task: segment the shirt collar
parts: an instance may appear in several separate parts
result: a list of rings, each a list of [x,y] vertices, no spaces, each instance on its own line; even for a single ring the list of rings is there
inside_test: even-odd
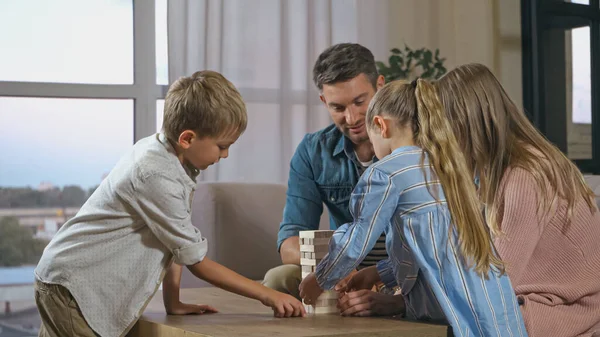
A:
[[[346,156],[358,166],[362,166],[359,161],[354,150],[354,145],[350,139],[342,134],[342,136],[336,145],[333,155],[336,156],[344,152]],[[377,162],[378,158],[375,156],[372,157],[373,163]]]
[[[200,172],[198,169],[189,165],[181,165],[184,170],[187,176],[195,183],[196,183],[196,179]],[[163,133],[159,133],[158,135],[158,139],[159,141],[167,150],[169,152],[176,156],[177,156],[176,152],[174,148]],[[176,160],[179,162],[179,159]]]
[[[333,155],[336,156],[345,151],[346,145],[347,147],[346,143],[351,143],[349,139],[345,136],[342,133],[342,135],[338,141],[334,149]]]

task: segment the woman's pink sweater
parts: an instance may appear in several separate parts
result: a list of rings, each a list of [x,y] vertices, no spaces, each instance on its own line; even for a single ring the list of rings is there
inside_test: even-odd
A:
[[[571,222],[567,223],[566,210],[566,201],[562,200],[547,214],[537,214],[539,189],[532,175],[524,169],[514,168],[505,173],[500,190],[502,203],[500,209],[501,229],[505,235],[495,240],[499,254],[506,264],[507,271],[519,300],[529,336],[540,337],[600,336],[600,212],[596,211],[592,213],[586,203],[580,199],[575,206]]]

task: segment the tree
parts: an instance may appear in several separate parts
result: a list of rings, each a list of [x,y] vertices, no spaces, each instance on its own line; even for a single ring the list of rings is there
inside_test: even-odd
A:
[[[81,187],[74,185],[65,186],[62,191],[62,202],[64,206],[80,206],[84,204],[87,198],[86,192]]]
[[[19,225],[18,219],[14,217],[5,217],[0,219],[0,267],[6,267],[17,266],[25,264],[33,264],[37,263],[43,252],[43,250],[47,243],[43,240],[34,238],[30,230]]]

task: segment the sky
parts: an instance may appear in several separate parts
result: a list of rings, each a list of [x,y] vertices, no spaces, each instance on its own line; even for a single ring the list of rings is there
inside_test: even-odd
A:
[[[1,0],[0,5],[0,81],[24,81],[111,84],[131,84],[133,80],[133,9],[131,0]],[[97,185],[133,143],[133,101],[0,97],[0,187],[36,187],[42,182],[49,182],[57,186],[75,184],[86,188]],[[574,91],[573,96],[574,122],[589,123],[591,118],[589,27],[574,29],[572,35],[574,57],[573,68]],[[157,84],[167,84],[167,53],[166,0],[156,0]],[[163,101],[158,101],[157,126],[161,123]]]
[[[0,81],[23,81],[108,84],[133,84],[133,9],[131,0],[1,0],[0,6]],[[76,184],[86,188],[97,185],[133,143],[133,100],[100,100],[78,99],[0,97],[0,187],[36,187],[42,182],[49,182],[57,186]],[[157,0],[157,84],[167,84],[167,67],[166,0]]]

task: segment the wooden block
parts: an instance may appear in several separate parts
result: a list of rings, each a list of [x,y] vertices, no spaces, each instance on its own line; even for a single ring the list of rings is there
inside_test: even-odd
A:
[[[320,259],[313,259],[301,258],[301,265],[304,266],[316,266],[320,261]]]
[[[332,314],[334,313],[339,314],[339,310],[337,307],[338,297],[338,293],[334,291],[324,291],[318,298],[314,305],[308,305],[303,303],[305,309],[308,314]]]
[[[339,310],[336,306],[332,307],[331,306],[327,307],[316,307],[312,310],[312,314],[339,314]]]
[[[309,259],[322,260],[328,253],[327,251],[311,252],[302,252],[301,250],[301,258]]]
[[[315,259],[319,260],[323,259],[326,254],[327,256],[327,252],[316,252],[318,253],[312,252],[304,252],[305,258],[311,259]]]
[[[315,270],[315,266],[307,265],[302,265],[302,272],[309,272],[307,273],[314,272]]]
[[[300,231],[299,233],[299,237],[302,238],[329,238],[333,235],[334,231],[332,230],[315,230],[313,231]]]
[[[301,246],[300,244],[300,251],[303,252],[328,252],[329,247],[328,244],[320,245],[311,245],[307,244],[307,245],[302,244]]]
[[[329,291],[324,291],[318,298],[318,300],[334,299],[337,301],[338,297],[339,299],[339,295],[336,291],[332,290],[327,290]]]
[[[315,303],[315,307],[328,307],[332,306],[333,307],[337,307],[338,299],[331,299],[327,298],[322,300],[320,296],[319,298]]]
[[[323,246],[328,247],[330,238],[305,238],[301,240],[300,244],[303,245]],[[321,248],[314,248],[317,249],[323,249]]]

